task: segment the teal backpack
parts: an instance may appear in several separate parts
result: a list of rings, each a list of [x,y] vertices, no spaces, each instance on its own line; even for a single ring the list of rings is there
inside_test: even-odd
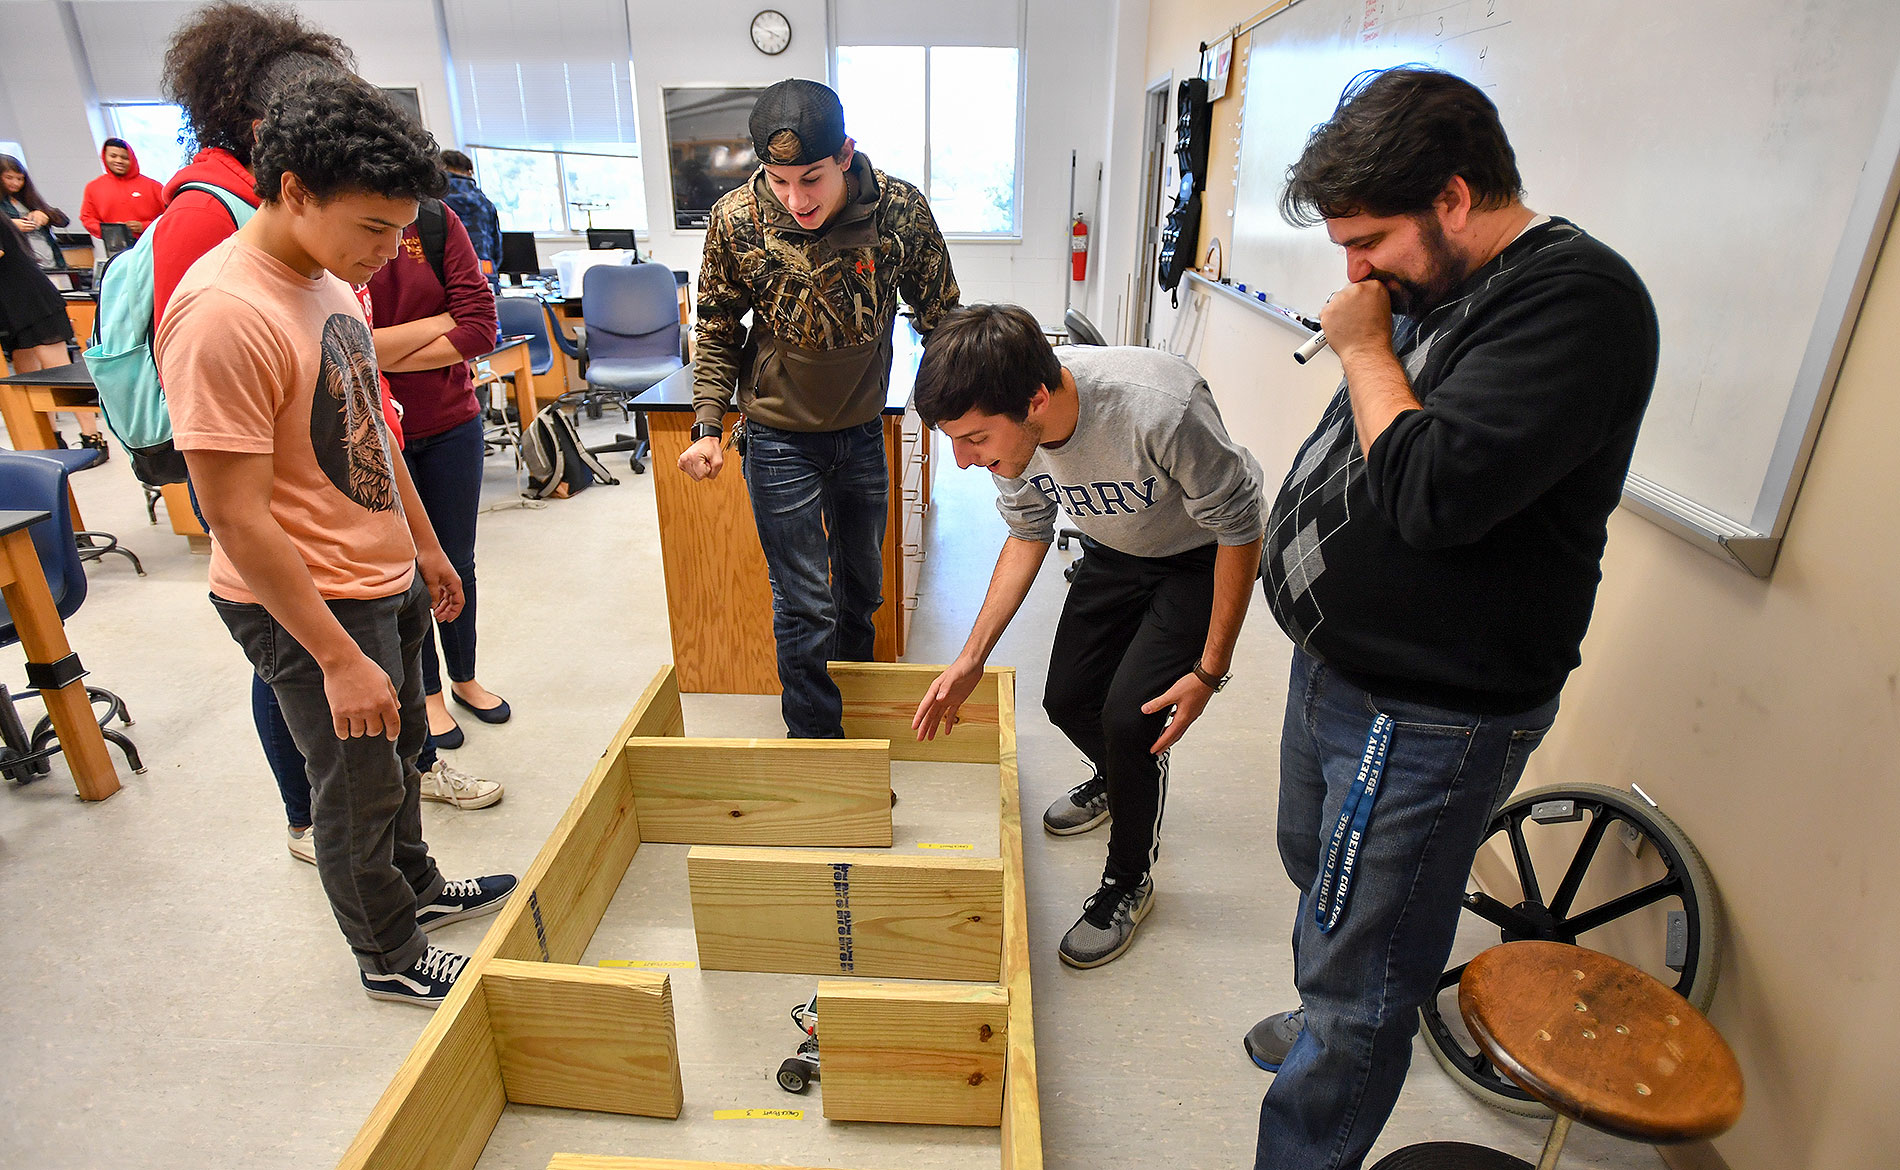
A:
[[[184,461],[172,444],[173,430],[153,354],[155,300],[153,230],[146,230],[131,249],[112,259],[101,278],[93,340],[84,355],[99,395],[100,404],[108,424],[130,456],[138,479],[155,485],[185,481]],[[212,185],[191,181],[178,189],[208,192],[225,205],[239,229],[248,222],[255,209],[237,195]]]

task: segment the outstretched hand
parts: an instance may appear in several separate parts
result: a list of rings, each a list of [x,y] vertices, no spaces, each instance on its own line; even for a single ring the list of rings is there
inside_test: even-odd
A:
[[[1144,714],[1155,714],[1173,706],[1175,712],[1161,735],[1149,749],[1151,754],[1158,754],[1178,742],[1193,723],[1203,712],[1215,691],[1191,671],[1177,681],[1167,692],[1143,705],[1141,709]]]
[[[912,726],[919,742],[933,740],[940,731],[947,735],[958,720],[958,712],[982,678],[982,667],[956,663],[945,669],[928,688],[913,717]]]

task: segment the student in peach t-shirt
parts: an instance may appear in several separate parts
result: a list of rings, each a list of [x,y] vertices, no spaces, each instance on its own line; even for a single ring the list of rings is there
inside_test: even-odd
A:
[[[421,196],[441,193],[434,140],[372,87],[353,79],[328,78],[292,84],[269,103],[252,158],[260,209],[245,227],[197,261],[180,282],[157,334],[156,354],[174,424],[213,542],[210,581],[213,605],[277,698],[310,775],[320,878],[371,997],[433,1004],[445,998],[467,959],[429,945],[426,929],[498,910],[517,883],[509,874],[445,882],[422,839],[417,755],[427,734],[419,651],[431,617],[453,618],[463,605],[461,586],[426,517],[381,415],[373,342],[352,289],[393,256]]]

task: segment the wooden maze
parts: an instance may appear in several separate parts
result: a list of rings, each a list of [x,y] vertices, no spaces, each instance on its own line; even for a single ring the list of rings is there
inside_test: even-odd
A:
[[[990,668],[963,710],[956,734],[920,745],[909,727],[912,713],[940,666],[836,662],[830,667],[844,697],[846,741],[687,739],[674,669],[664,666],[637,702],[342,1159],[341,1170],[468,1170],[475,1165],[508,1102],[677,1119],[684,1105],[670,982],[664,973],[577,966],[641,841],[692,844],[687,863],[701,968],[833,975],[817,985],[826,1119],[1001,1127],[1001,1170],[1040,1170],[1042,1163],[1017,771],[1013,669]],[[996,764],[1000,817],[998,858],[956,859],[836,851],[892,844],[889,784],[891,759]],[[752,1170],[734,1163],[559,1154],[548,1170]]]

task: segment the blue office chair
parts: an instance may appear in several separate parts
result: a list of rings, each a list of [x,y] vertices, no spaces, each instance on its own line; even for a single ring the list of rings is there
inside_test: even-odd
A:
[[[505,296],[497,298],[499,333],[501,337],[526,335],[530,337],[528,348],[532,373],[537,377],[549,373],[553,366],[553,350],[550,340],[550,326],[547,316],[547,307],[538,297]]]
[[[586,408],[590,417],[598,417],[601,401],[612,401],[635,419],[634,435],[616,435],[614,443],[588,449],[593,453],[629,452],[632,471],[643,474],[649,445],[645,413],[631,411],[629,401],[684,365],[681,350],[682,337],[675,277],[670,269],[657,263],[599,266],[588,269],[583,279],[583,334],[572,343],[555,331],[558,344],[579,362],[588,389],[565,397]]]
[[[67,471],[61,460],[45,457],[55,452],[0,452],[0,509],[41,510],[51,512],[51,520],[33,525],[30,532],[59,615],[63,622],[82,606],[88,589],[80,551],[71,534]],[[47,759],[61,751],[50,716],[42,717],[29,736],[14,703],[18,697],[38,698],[41,688],[60,684],[60,667],[79,668],[76,654],[62,665],[28,664],[29,689],[14,694],[0,684],[0,774],[23,785],[50,771]],[[134,743],[121,732],[106,726],[115,717],[128,727],[133,723],[121,698],[101,688],[86,687],[90,702],[107,706],[99,721],[104,739],[119,746],[135,774],[146,771]],[[0,647],[21,641],[10,614],[0,600]]]
[[[498,337],[527,335],[531,375],[545,375],[553,368],[554,352],[549,334],[557,331],[551,322],[548,308],[539,297],[506,296],[497,298],[498,316]],[[521,435],[534,420],[509,417],[512,408],[504,403],[499,409],[492,407],[486,410],[484,436],[485,454],[493,454],[506,447],[519,445]]]
[[[122,555],[129,559],[139,576],[147,576],[138,557],[129,549],[122,546],[113,534],[101,531],[83,530],[74,534],[79,556],[82,561],[98,561],[108,554]],[[69,474],[99,466],[107,461],[107,453],[99,448],[81,446],[77,448],[59,448],[33,451],[34,455],[52,459],[60,463]],[[148,486],[148,511],[156,508],[149,500],[156,492]]]

